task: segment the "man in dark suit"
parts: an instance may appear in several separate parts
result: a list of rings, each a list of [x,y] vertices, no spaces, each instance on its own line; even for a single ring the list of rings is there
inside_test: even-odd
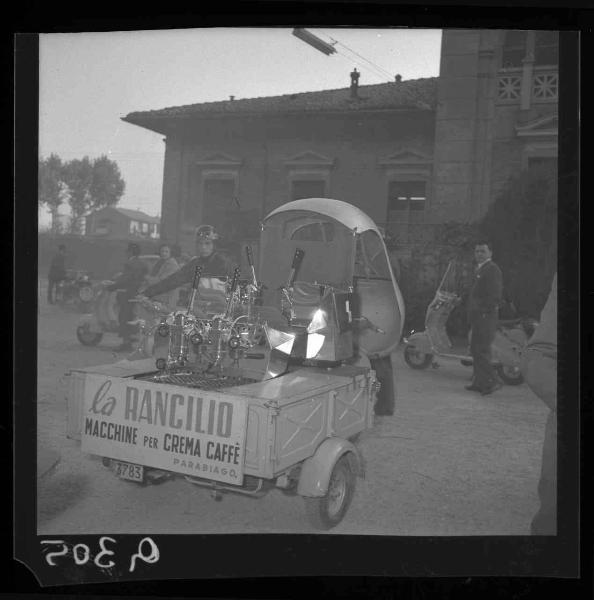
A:
[[[52,259],[48,275],[48,279],[47,300],[49,304],[54,304],[54,293],[58,285],[66,276],[65,264],[66,254],[66,245],[60,244],[57,252]]]
[[[123,343],[118,348],[119,351],[130,351],[133,349],[132,344],[132,337],[136,328],[128,323],[134,319],[134,308],[130,301],[137,293],[143,283],[148,271],[148,266],[139,258],[140,252],[140,248],[138,244],[134,243],[129,243],[127,249],[127,260],[125,264],[122,273],[110,287],[106,288],[110,291],[118,290],[119,322],[119,333]]]
[[[470,292],[468,310],[471,327],[471,336],[470,349],[473,360],[473,381],[466,389],[479,392],[483,395],[490,394],[500,387],[498,380],[491,362],[491,346],[495,336],[498,318],[498,310],[502,296],[502,275],[500,269],[492,260],[492,248],[489,242],[480,240],[475,246],[475,258],[477,265],[474,278],[474,283]]]

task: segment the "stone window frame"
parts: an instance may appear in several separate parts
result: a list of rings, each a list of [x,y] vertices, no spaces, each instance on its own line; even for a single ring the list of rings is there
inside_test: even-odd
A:
[[[379,165],[384,171],[384,178],[385,182],[384,189],[386,223],[388,223],[389,206],[388,206],[390,187],[391,182],[423,182],[426,184],[425,191],[426,192],[424,211],[412,211],[417,214],[422,212],[423,216],[427,215],[431,202],[431,190],[433,162],[431,156],[414,150],[404,149],[404,150],[392,155],[385,159],[379,161]],[[407,212],[408,217],[410,220],[410,206]]]
[[[287,201],[291,201],[293,196],[293,185],[295,181],[322,181],[324,185],[324,195],[321,197],[330,197],[331,183],[331,173],[335,164],[334,160],[310,150],[300,153],[284,161],[285,168],[287,169]]]
[[[321,197],[328,197],[330,186],[330,177],[329,173],[321,170],[297,170],[289,173],[288,178],[288,201],[293,200],[293,187],[295,182],[302,181],[322,182],[324,185],[324,190]]]
[[[187,212],[187,202],[184,208],[184,222],[181,227],[183,233],[193,233],[197,224],[201,224],[202,218],[206,182],[210,180],[232,180],[234,183],[234,196],[238,197],[240,186],[240,177],[243,164],[242,160],[224,153],[217,153],[210,155],[204,159],[194,162],[194,166],[198,171],[199,184],[197,185],[197,189],[190,189],[190,193],[198,204],[199,208],[196,215],[196,219],[197,223],[189,223],[194,217],[191,219]]]
[[[422,211],[412,210],[412,212],[409,204],[406,211],[402,211],[403,214],[406,213],[407,219],[405,223],[413,222],[410,218],[411,213],[417,215],[422,214],[423,218],[427,214],[430,200],[431,180],[430,174],[418,171],[400,171],[396,173],[387,174],[385,190],[386,204],[385,211],[386,219],[386,223],[389,223],[388,217],[390,212],[389,207],[389,198],[390,188],[392,183],[407,183],[411,182],[416,183],[425,183],[425,203]]]
[[[522,170],[528,168],[529,160],[533,158],[557,158],[558,161],[558,144],[554,141],[533,141],[524,145],[522,150],[521,161]]]

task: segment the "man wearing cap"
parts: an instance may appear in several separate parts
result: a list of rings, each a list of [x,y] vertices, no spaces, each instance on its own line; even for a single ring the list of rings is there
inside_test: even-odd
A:
[[[148,272],[148,266],[139,258],[140,254],[140,248],[138,244],[134,243],[129,243],[127,249],[127,260],[124,265],[122,274],[116,279],[114,283],[107,288],[110,291],[118,291],[117,299],[119,307],[119,333],[123,343],[118,347],[118,351],[128,351],[132,350],[132,336],[135,330],[134,326],[128,323],[134,319],[134,306],[128,301],[136,295]]]
[[[196,230],[196,256],[188,262],[178,271],[158,282],[145,288],[141,293],[148,297],[153,297],[176,288],[193,281],[196,267],[200,266],[202,270],[201,277],[228,277],[232,274],[233,266],[225,256],[215,250],[214,242],[219,236],[211,225],[203,225]]]

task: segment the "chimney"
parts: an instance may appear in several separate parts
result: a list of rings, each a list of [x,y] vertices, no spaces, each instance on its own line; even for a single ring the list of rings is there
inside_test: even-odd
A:
[[[402,76],[400,74],[396,74],[398,75],[395,75],[395,81],[396,83],[400,83],[402,80]]]
[[[360,75],[360,74],[355,67],[353,71],[353,72],[350,73],[351,81],[350,89],[351,91],[351,98],[358,98],[358,89],[359,85],[358,83]]]

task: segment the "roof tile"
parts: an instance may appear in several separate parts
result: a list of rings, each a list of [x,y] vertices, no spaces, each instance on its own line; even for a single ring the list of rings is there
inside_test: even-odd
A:
[[[143,126],[155,120],[168,119],[205,118],[218,115],[266,114],[302,112],[348,111],[394,109],[405,109],[434,110],[436,103],[437,78],[424,78],[405,81],[363,86],[358,86],[358,98],[352,98],[350,88],[346,88],[271,96],[210,102],[179,106],[168,107],[156,110],[130,112],[123,120]]]

